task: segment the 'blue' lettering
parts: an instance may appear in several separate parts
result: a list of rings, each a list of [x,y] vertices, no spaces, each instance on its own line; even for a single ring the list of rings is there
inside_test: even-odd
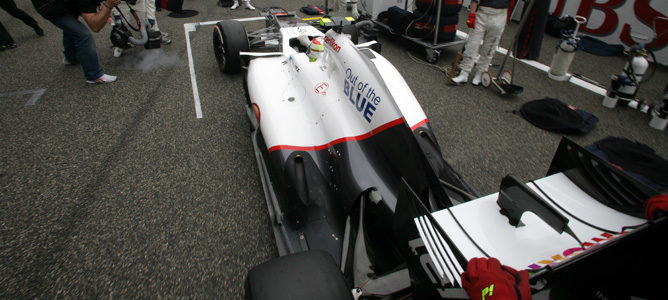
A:
[[[356,92],[354,83],[357,78],[353,78],[352,82],[349,80],[344,80],[344,93],[348,98],[350,102],[362,115],[366,121],[370,123],[376,109],[376,106],[374,106],[374,98],[369,98],[373,100],[367,100],[367,97],[363,97],[361,92],[359,91]],[[348,74],[350,69],[346,69],[346,77],[352,77],[352,74]],[[375,99],[378,98],[378,103],[381,97],[375,96],[374,92]]]
[[[366,98],[362,97],[360,93],[357,93],[356,105],[355,105],[358,111],[361,112],[364,108],[364,106],[366,102]],[[360,98],[362,98],[362,100],[360,104],[360,102]]]
[[[353,98],[353,91],[354,87],[352,86],[350,86],[349,93],[348,92],[349,100],[351,103],[351,104],[355,105],[355,102]]]
[[[373,113],[376,109],[375,106],[372,105],[371,102],[369,102],[366,107],[363,114],[364,117],[370,124],[371,120],[372,115],[373,117]]]

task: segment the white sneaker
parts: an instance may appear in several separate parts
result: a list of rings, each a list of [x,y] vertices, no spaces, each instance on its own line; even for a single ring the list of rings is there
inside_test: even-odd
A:
[[[123,49],[119,47],[113,47],[113,56],[117,58],[121,57],[123,52]]]
[[[459,85],[464,84],[468,81],[469,73],[469,72],[464,71],[460,71],[459,75],[458,76],[451,79],[451,82],[455,85]]]
[[[471,84],[477,86],[481,83],[482,72],[476,72],[472,80]]]
[[[93,81],[87,80],[87,84],[88,83],[94,84],[92,83],[99,84],[110,83],[116,81],[117,79],[117,77],[115,76],[104,74],[102,76],[97,79]]]
[[[238,0],[236,1],[234,1],[233,5],[229,8],[232,10],[234,10],[238,8],[239,6]]]
[[[257,9],[250,4],[250,0],[244,0],[244,4],[246,8],[247,9],[252,10],[254,10]]]
[[[171,44],[172,41],[168,38],[169,34],[165,32],[161,32],[161,43],[167,45],[167,44]]]

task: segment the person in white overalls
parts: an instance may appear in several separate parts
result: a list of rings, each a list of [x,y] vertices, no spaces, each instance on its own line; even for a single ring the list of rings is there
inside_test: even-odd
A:
[[[479,85],[481,81],[481,73],[488,71],[489,65],[498,46],[499,42],[507,21],[508,10],[511,5],[511,0],[472,0],[470,4],[470,12],[469,17],[466,22],[467,26],[471,28],[468,33],[468,37],[460,67],[461,71],[458,76],[452,79],[452,82],[458,85],[465,84],[468,80],[469,75],[476,64],[476,68],[472,82],[473,85]],[[479,53],[479,59],[476,63],[475,58]]]
[[[243,0],[245,7],[250,10],[255,10],[255,7],[252,6],[250,2],[250,0]],[[239,0],[234,0],[233,5],[229,8],[233,10],[234,10],[238,8],[239,6]]]

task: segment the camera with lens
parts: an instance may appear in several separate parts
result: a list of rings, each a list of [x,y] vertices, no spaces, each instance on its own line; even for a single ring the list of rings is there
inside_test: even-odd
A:
[[[110,37],[113,46],[115,46],[124,49],[130,48],[129,39],[131,35],[131,34],[125,25],[122,25],[118,26],[113,26],[112,29]]]

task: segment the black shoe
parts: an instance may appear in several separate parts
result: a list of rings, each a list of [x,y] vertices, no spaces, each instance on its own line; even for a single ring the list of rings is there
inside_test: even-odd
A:
[[[44,36],[44,31],[38,24],[35,28],[34,26],[34,30],[39,37]]]

